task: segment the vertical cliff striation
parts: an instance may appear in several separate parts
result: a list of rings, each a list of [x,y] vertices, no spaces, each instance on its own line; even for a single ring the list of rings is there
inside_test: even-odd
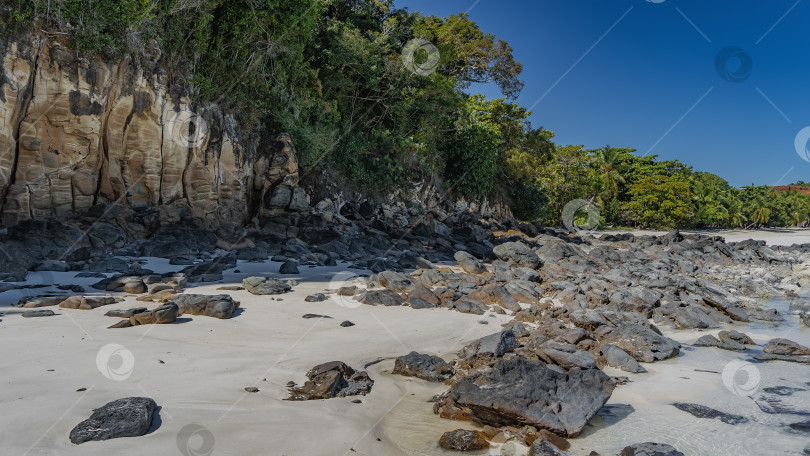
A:
[[[213,228],[224,221],[238,223],[269,213],[307,210],[307,196],[298,186],[298,170],[295,150],[289,136],[283,133],[269,141],[247,140],[234,120],[214,104],[200,105],[171,87],[166,71],[158,64],[159,50],[153,50],[136,63],[127,58],[112,62],[97,58],[88,62],[58,40],[36,35],[28,35],[2,44],[0,75],[0,221],[5,227],[27,219],[63,219],[106,203],[125,215],[157,210],[160,223],[171,223],[190,216]]]

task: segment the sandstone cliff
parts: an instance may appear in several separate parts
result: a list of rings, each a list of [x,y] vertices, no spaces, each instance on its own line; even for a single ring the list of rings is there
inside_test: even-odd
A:
[[[158,63],[159,50],[152,50],[138,63],[126,58],[116,62],[82,59],[58,40],[31,35],[0,45],[0,221],[5,227],[27,219],[63,219],[102,204],[117,207],[124,216],[146,210],[158,210],[160,223],[171,223],[185,217],[196,217],[212,228],[224,221],[239,223],[261,214],[307,210],[308,199],[298,184],[298,169],[295,150],[289,136],[282,134],[262,147],[242,137],[235,121],[214,105],[199,106],[170,86],[166,72]]]

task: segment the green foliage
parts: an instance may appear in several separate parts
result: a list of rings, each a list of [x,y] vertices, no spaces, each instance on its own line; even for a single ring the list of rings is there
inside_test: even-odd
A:
[[[495,188],[498,162],[498,136],[496,131],[484,123],[474,122],[461,128],[456,134],[449,147],[444,176],[447,184],[454,193],[472,198],[489,196]]]
[[[691,200],[693,196],[689,188],[689,184],[671,176],[663,175],[654,175],[646,177],[631,185],[630,189],[631,199],[625,206],[641,225],[656,228],[683,227],[692,217],[692,209]]]
[[[363,190],[382,191],[389,191],[403,186],[411,179],[411,171],[408,165],[410,156],[413,154],[414,148],[407,139],[393,138],[386,132],[373,131],[366,134],[357,134],[342,145],[336,154],[341,159],[341,168],[345,175],[350,177],[354,185]]]
[[[532,221],[545,219],[547,215],[546,209],[549,203],[549,199],[544,190],[534,182],[526,179],[522,179],[517,182],[510,192],[511,210],[516,218],[523,221]]]

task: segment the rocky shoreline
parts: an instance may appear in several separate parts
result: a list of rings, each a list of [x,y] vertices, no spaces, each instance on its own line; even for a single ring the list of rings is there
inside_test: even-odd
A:
[[[671,232],[661,237],[616,233],[570,233],[533,224],[518,224],[485,219],[467,207],[451,214],[437,210],[423,212],[397,204],[374,209],[359,204],[347,204],[336,222],[335,214],[298,214],[267,218],[251,226],[213,231],[192,223],[161,226],[149,237],[134,239],[115,220],[27,221],[3,231],[1,245],[2,291],[24,294],[14,305],[25,309],[23,317],[55,317],[61,315],[49,309],[58,305],[60,311],[106,312],[98,308],[137,301],[144,307],[117,308],[104,314],[124,319],[110,326],[110,340],[133,326],[174,324],[198,315],[227,321],[253,309],[239,305],[246,293],[282,306],[321,305],[324,313],[305,313],[304,318],[327,321],[330,308],[410,307],[409,312],[430,312],[430,309],[445,309],[477,317],[478,334],[492,321],[504,326],[491,328],[488,336],[466,341],[453,359],[443,359],[417,346],[396,358],[391,374],[448,386],[446,392],[433,397],[432,411],[442,418],[478,427],[434,435],[438,447],[453,451],[499,451],[507,442],[531,455],[564,454],[616,391],[631,381],[620,370],[634,375],[633,381],[642,382],[649,365],[681,356],[683,350],[761,351],[752,358],[762,362],[810,363],[810,349],[786,338],[773,338],[760,348],[748,335],[730,328],[738,323],[760,322],[777,328],[787,316],[762,306],[771,297],[793,300],[789,310],[806,326],[810,319],[810,304],[798,294],[810,286],[810,245],[768,246],[762,241],[727,242],[722,237]],[[345,398],[355,404],[374,400],[376,379],[359,365],[323,358],[307,374],[303,385],[292,381],[285,385],[291,401]],[[694,419],[718,419],[729,426],[747,422],[747,418],[697,403],[673,403],[675,409],[694,415]],[[150,429],[152,412],[136,431],[116,432],[115,413],[90,418],[103,421],[112,415],[109,432],[83,433],[77,426],[75,443],[144,434]],[[346,264],[344,271],[302,298],[294,293],[307,284],[300,271]],[[662,442],[628,442],[621,454],[684,454]],[[223,285],[224,276],[253,263],[262,274],[245,276],[240,285]],[[696,334],[688,347],[664,334],[729,328],[716,334]],[[69,274],[88,282],[88,286],[55,282],[47,276]],[[160,258],[175,270],[160,272],[149,269],[147,258]],[[780,403],[756,400],[761,409],[779,412]],[[28,274],[40,274],[43,284],[23,282]],[[261,270],[267,260],[280,263],[278,270]],[[212,292],[197,293],[198,287],[216,285]],[[355,324],[345,319],[339,326],[347,329]],[[145,398],[121,397],[125,404]],[[261,392],[255,385],[243,390]]]

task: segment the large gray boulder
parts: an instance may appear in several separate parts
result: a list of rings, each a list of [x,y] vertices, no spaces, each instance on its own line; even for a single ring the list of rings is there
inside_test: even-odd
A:
[[[202,315],[222,319],[229,319],[239,307],[240,303],[227,294],[211,295],[187,294],[180,294],[171,299],[179,308],[180,314]]]
[[[616,368],[620,369],[626,372],[637,373],[643,373],[647,372],[645,368],[640,365],[635,359],[622,349],[612,344],[607,344],[601,347],[601,353],[604,355],[607,365]]]
[[[71,430],[69,437],[74,444],[80,444],[91,440],[96,441],[122,437],[134,437],[146,434],[152,423],[153,414],[158,407],[153,399],[144,397],[130,397],[112,401],[97,409],[93,412],[89,419],[83,421]]]
[[[670,358],[679,354],[680,343],[679,343],[660,334],[645,325],[633,323],[625,323],[615,328],[601,339],[602,344],[611,344],[617,346],[635,358],[636,360],[644,362],[651,362]]]
[[[519,267],[527,267],[535,269],[542,265],[541,259],[533,250],[523,243],[517,242],[508,242],[498,245],[493,248],[493,252],[500,260],[510,262]]]
[[[454,254],[454,258],[458,264],[466,273],[473,274],[480,274],[486,271],[486,269],[482,263],[479,260],[469,253],[464,251],[458,251]]]
[[[469,408],[471,415],[476,421],[498,427],[512,425],[517,426],[530,425],[569,437],[576,437],[589,421],[608,400],[615,386],[611,378],[598,369],[574,369],[567,373],[562,373],[540,361],[530,361],[519,358],[499,360],[491,370],[471,375],[461,379],[451,388],[449,397],[458,405]]]
[[[274,278],[262,277],[255,276],[243,279],[242,286],[248,291],[253,294],[260,295],[272,295],[285,293],[291,290],[292,286],[288,283]]]
[[[623,449],[619,456],[684,456],[684,453],[678,451],[673,447],[667,444],[647,442],[630,445]]]
[[[395,367],[391,374],[396,374],[420,378],[432,382],[440,382],[449,379],[453,374],[453,368],[440,357],[426,354],[421,354],[413,351],[407,355],[396,358],[395,363]]]
[[[474,356],[489,353],[499,357],[510,351],[518,346],[514,332],[510,330],[504,330],[504,331],[486,336],[471,343],[466,346],[459,352],[459,356],[463,358],[470,358]]]

